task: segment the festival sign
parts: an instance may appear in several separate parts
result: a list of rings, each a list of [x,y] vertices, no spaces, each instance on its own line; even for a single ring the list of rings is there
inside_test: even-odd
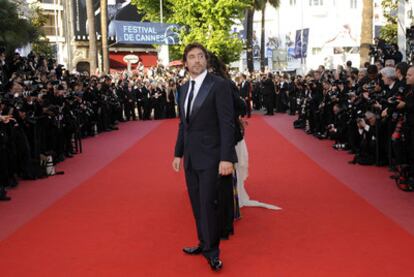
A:
[[[119,21],[115,21],[114,23],[116,38],[117,43],[128,44],[164,44],[171,45],[179,43],[179,32],[180,26],[175,24],[169,24],[146,22]]]

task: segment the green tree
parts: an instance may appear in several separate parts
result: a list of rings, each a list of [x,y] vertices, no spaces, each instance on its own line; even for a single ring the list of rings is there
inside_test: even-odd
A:
[[[250,0],[163,0],[163,12],[164,22],[180,24],[188,28],[182,30],[180,36],[182,44],[171,47],[173,52],[171,56],[176,57],[180,56],[186,44],[197,41],[203,44],[211,51],[221,58],[227,63],[237,60],[243,47],[243,43],[235,34],[231,34],[231,27],[235,24],[237,19],[241,19],[243,15],[244,10],[250,2]],[[132,0],[140,12],[145,14],[145,19],[152,21],[160,21],[160,10],[159,1],[143,0]]]
[[[39,28],[33,26],[28,18],[20,15],[18,8],[18,3],[12,2],[8,0],[0,0],[0,45],[5,46],[7,50],[10,54],[17,48],[25,45],[30,42],[32,42],[38,38],[40,34]]]
[[[27,14],[31,25],[37,29],[38,35],[32,42],[32,48],[35,53],[48,57],[53,57],[55,53],[54,52],[49,41],[46,36],[42,28],[46,24],[47,20],[47,16],[43,14],[39,1],[36,1],[31,3],[28,7]],[[26,8],[26,3],[23,2],[18,5],[22,5],[24,4]],[[19,8],[21,7],[23,6],[19,6]]]
[[[156,22],[160,22],[161,21],[160,16],[160,0],[131,0],[131,3],[136,6],[137,6],[139,12],[145,15],[145,19],[148,20]],[[163,12],[164,22],[171,22],[168,20],[172,17],[173,13],[173,8],[176,2],[179,2],[176,0],[162,0],[163,7]]]
[[[383,10],[383,14],[387,22],[381,29],[380,34],[380,38],[384,39],[387,43],[397,43],[398,37],[398,28],[397,21],[398,19],[396,15],[398,7],[398,0],[382,0],[381,3]]]

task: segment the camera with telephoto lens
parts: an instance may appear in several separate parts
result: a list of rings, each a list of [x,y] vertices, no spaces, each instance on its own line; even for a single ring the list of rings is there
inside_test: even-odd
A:
[[[399,97],[395,96],[393,96],[389,98],[388,101],[391,105],[395,105],[398,104]]]
[[[365,89],[366,87],[366,91],[368,91],[370,93],[374,91],[377,84],[376,80],[373,80],[367,83]]]

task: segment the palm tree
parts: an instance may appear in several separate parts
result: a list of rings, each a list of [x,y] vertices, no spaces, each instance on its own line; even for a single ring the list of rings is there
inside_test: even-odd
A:
[[[90,73],[91,75],[95,74],[97,66],[97,47],[96,38],[95,23],[95,19],[93,5],[93,0],[86,0],[87,18],[88,22],[89,44],[89,53]]]
[[[262,4],[261,11],[262,15],[261,22],[261,61],[261,71],[264,72],[265,66],[265,12],[267,3],[268,3],[276,9],[280,6],[280,0],[263,0],[259,2],[265,2]]]
[[[247,62],[249,72],[253,72],[253,56],[252,45],[253,23],[253,19],[254,11],[261,11],[262,15],[261,22],[261,54],[260,52],[261,60],[261,71],[264,71],[265,65],[265,13],[267,2],[272,6],[277,9],[280,5],[280,0],[252,0],[252,6],[246,10],[246,29],[247,27],[246,36]]]
[[[253,59],[253,47],[252,43],[253,37],[253,24],[254,10],[252,6],[251,8],[247,8],[245,13],[246,19],[246,49],[247,67],[249,72],[253,72],[254,68]]]
[[[365,62],[369,61],[369,47],[372,43],[373,35],[373,0],[363,0],[362,22],[361,26],[360,51],[360,62],[361,66],[363,66]]]
[[[103,68],[103,72],[107,74],[109,73],[109,59],[108,44],[108,40],[107,19],[107,0],[102,0],[100,1],[101,19],[101,34],[102,50]]]

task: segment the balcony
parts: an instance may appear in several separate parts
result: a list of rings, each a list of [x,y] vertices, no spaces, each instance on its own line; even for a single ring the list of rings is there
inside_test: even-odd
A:
[[[61,0],[60,1],[59,6],[57,0],[43,0],[39,3],[41,4],[40,6],[43,10],[47,10],[54,11],[54,10],[63,11],[63,3],[65,3]]]
[[[56,30],[55,26],[44,26],[43,25],[42,30],[46,36],[56,36]],[[59,32],[59,30],[58,30],[58,34],[63,32]]]

